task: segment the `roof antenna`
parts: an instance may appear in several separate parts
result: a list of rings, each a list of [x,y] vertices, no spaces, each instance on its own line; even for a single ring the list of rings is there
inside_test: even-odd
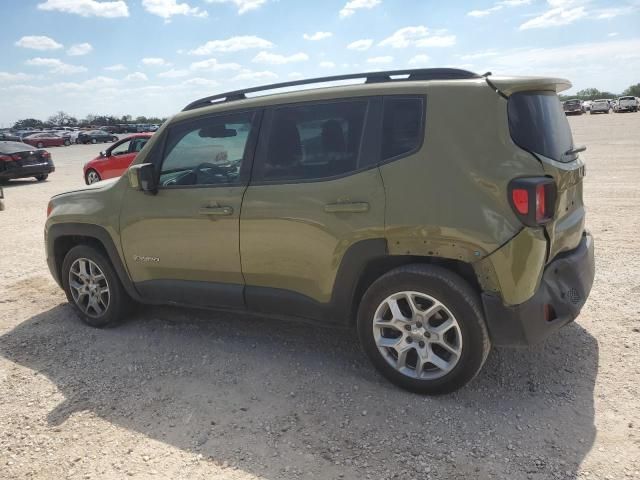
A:
[[[483,77],[487,77],[492,75],[492,72],[490,71],[487,72],[481,75]]]

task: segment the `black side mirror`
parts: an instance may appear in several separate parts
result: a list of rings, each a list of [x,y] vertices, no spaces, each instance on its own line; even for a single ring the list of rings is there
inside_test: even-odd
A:
[[[100,157],[107,157],[108,155],[109,154],[105,151],[101,151],[99,154]]]
[[[156,194],[158,189],[155,169],[153,164],[148,163],[144,163],[131,166],[128,171],[129,181],[132,186],[137,189],[149,194]]]

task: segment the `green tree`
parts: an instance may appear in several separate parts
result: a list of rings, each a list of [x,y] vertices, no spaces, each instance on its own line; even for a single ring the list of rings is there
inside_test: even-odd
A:
[[[32,118],[26,118],[28,119],[23,119],[18,121],[14,124],[13,129],[20,130],[18,129],[31,128],[42,128],[44,123],[40,120]]]
[[[575,96],[579,98],[582,100],[592,100],[603,97],[602,96],[602,92],[595,88],[589,88],[578,91]]]
[[[638,83],[627,88],[623,93],[624,96],[631,96],[640,97],[640,83]]]

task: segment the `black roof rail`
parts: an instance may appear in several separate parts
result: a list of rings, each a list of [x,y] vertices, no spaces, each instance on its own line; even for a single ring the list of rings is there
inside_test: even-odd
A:
[[[191,110],[211,105],[220,101],[226,102],[247,99],[246,94],[258,92],[311,84],[357,79],[365,79],[365,83],[379,83],[395,81],[453,80],[460,79],[483,78],[479,75],[466,70],[450,68],[428,68],[426,69],[412,69],[359,73],[304,79],[248,88],[204,97],[187,105],[182,111]],[[397,79],[393,76],[402,76],[407,78]]]

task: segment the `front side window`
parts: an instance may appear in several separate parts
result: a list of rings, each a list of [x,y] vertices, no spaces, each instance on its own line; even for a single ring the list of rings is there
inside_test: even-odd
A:
[[[257,173],[256,177],[269,181],[282,180],[287,181],[320,179],[344,174],[358,169],[361,146],[368,100],[349,101],[276,108],[273,112],[266,156]]]
[[[131,141],[126,141],[116,147],[111,151],[111,155],[114,156],[125,154],[129,153],[129,149]]]
[[[130,150],[131,152],[135,153],[140,152],[149,139],[147,138],[138,138],[131,141],[132,143]]]
[[[165,149],[165,154],[160,173],[160,186],[210,185],[238,183],[247,145],[252,128],[254,114],[250,112],[223,115],[200,119],[173,127],[169,133]]]
[[[405,155],[418,149],[422,142],[424,130],[423,122],[424,114],[424,102],[423,98],[399,98],[387,97],[384,101],[382,141],[382,161],[387,160],[401,155]]]

